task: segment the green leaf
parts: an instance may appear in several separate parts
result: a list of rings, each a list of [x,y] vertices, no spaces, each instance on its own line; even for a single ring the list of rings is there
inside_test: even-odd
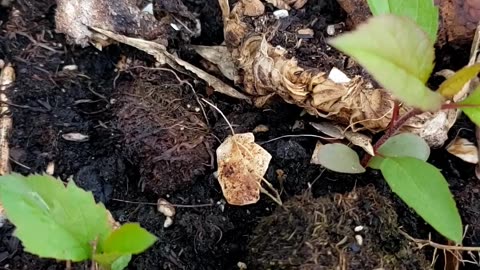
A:
[[[384,160],[384,158],[380,156],[373,156],[370,160],[367,166],[373,169],[375,169],[379,170],[381,166],[381,164]]]
[[[466,105],[471,107],[460,107],[460,108],[470,119],[473,122],[477,125],[480,125],[480,87],[479,87],[473,91],[466,99],[461,102],[457,103],[464,106]]]
[[[106,253],[137,254],[141,253],[154,244],[157,239],[155,236],[144,229],[137,223],[128,223],[123,225],[119,228],[111,233],[111,234],[104,242],[103,247],[103,251]]]
[[[433,69],[434,51],[433,43],[424,32],[410,19],[393,15],[381,15],[370,19],[366,23],[359,26],[355,31],[337,36],[329,41],[331,45],[357,60],[378,82],[398,99],[408,105],[426,111],[437,111],[445,100],[442,95],[429,89],[425,85]]]
[[[463,87],[466,83],[476,76],[480,71],[480,64],[476,64],[471,66],[467,66],[458,71],[451,77],[442,83],[437,91],[442,95],[447,98],[451,98],[455,96]]]
[[[430,148],[426,141],[422,138],[417,135],[410,133],[402,133],[391,137],[376,151],[382,156],[376,156],[372,158],[368,165],[370,167],[374,169],[380,169],[381,163],[384,159],[383,157],[413,157],[425,161],[427,160],[430,154]]]
[[[131,254],[112,253],[104,254],[106,253],[102,254],[94,254],[93,257],[94,261],[98,263],[101,266],[102,270],[121,270],[125,269],[128,265],[130,261],[132,256]]]
[[[412,208],[428,223],[441,234],[447,238],[461,244],[463,232],[462,222],[459,213],[452,195],[448,187],[448,183],[438,169],[431,165],[421,160],[411,157],[388,157],[383,160],[380,167],[382,174],[391,188],[406,204]]]
[[[378,149],[378,153],[384,156],[389,157],[413,157],[425,161],[429,158],[430,152],[430,147],[424,139],[417,135],[410,133],[401,133],[390,138]]]
[[[365,172],[365,168],[361,166],[357,153],[347,146],[343,144],[337,143],[327,144],[322,146],[318,152],[316,157],[321,165],[330,170],[342,173],[350,173],[352,174]]]
[[[93,250],[93,244],[97,239],[101,241],[110,234],[111,228],[108,222],[106,208],[101,204],[96,204],[91,192],[87,192],[77,187],[71,180],[66,188],[61,181],[46,175],[34,175],[26,177],[18,174],[12,174],[0,177],[0,200],[6,211],[7,217],[16,227],[15,235],[22,241],[26,251],[45,258],[54,258],[60,260],[82,261],[91,258]]]
[[[438,9],[434,4],[434,0],[368,0],[368,4],[373,15],[377,16],[385,14],[392,14],[401,16],[405,16],[411,19],[426,32],[433,42],[437,39],[437,35],[439,22],[439,13]]]
[[[111,266],[111,270],[121,270],[125,269],[128,265],[131,259],[132,255],[123,255],[113,262]]]

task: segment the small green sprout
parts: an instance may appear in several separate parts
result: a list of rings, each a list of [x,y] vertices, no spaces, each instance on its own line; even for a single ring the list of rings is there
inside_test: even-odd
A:
[[[407,205],[411,207],[428,223],[442,235],[457,243],[462,243],[463,229],[462,221],[446,180],[437,168],[426,162],[430,154],[430,149],[427,143],[419,136],[407,133],[398,134],[399,130],[410,118],[423,112],[437,112],[441,110],[460,109],[476,124],[480,126],[480,87],[462,101],[455,103],[452,99],[468,81],[477,76],[480,71],[480,65],[467,66],[441,84],[437,91],[433,91],[425,85],[431,75],[434,65],[434,45],[438,28],[438,10],[431,1],[419,0],[398,1],[394,0],[368,0],[370,7],[375,16],[353,31],[334,38],[329,41],[332,46],[352,57],[368,71],[396,100],[391,126],[374,145],[375,157],[367,155],[361,162],[354,150],[335,144],[326,145],[318,152],[320,162],[324,167],[338,172],[363,173],[366,167],[380,170],[389,186]],[[396,120],[400,101],[413,109]]]
[[[21,240],[25,250],[40,257],[75,262],[92,260],[100,266],[102,270],[122,270],[128,265],[132,255],[139,254],[155,243],[157,238],[142,228],[136,223],[126,223],[117,229],[109,222],[108,213],[103,204],[96,203],[91,192],[87,192],[76,186],[72,180],[66,185],[61,181],[47,175],[39,175],[23,176],[19,174],[0,176],[0,201],[5,209],[7,217],[15,226],[15,235]]]

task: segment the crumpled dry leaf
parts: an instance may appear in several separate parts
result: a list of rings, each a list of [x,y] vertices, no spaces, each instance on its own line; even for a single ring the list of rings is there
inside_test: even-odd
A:
[[[329,119],[355,132],[366,130],[375,133],[385,131],[390,124],[393,111],[394,99],[388,92],[383,89],[372,88],[372,83],[359,76],[355,76],[349,80],[335,81],[330,78],[328,73],[317,70],[300,67],[295,58],[287,58],[286,50],[280,47],[274,47],[266,40],[265,35],[271,25],[264,25],[263,34],[261,29],[253,29],[244,22],[243,7],[237,3],[230,12],[226,0],[219,0],[224,20],[225,43],[231,53],[239,72],[243,75],[241,79],[245,92],[257,98],[255,105],[260,106],[266,103],[268,98],[274,94],[279,96],[288,103],[297,105],[305,109],[307,113]],[[448,115],[442,118],[444,122],[439,123],[441,116],[432,121],[428,121],[438,116],[434,114],[427,113],[412,117],[403,128],[420,135],[425,128],[429,131],[423,133],[428,144],[433,147],[442,146],[447,137],[447,133],[454,121]],[[400,116],[412,109],[401,105]],[[274,16],[271,14],[266,14],[262,16]],[[274,21],[259,17],[267,21]]]
[[[239,2],[242,2],[244,6],[244,13],[242,13],[246,16],[251,16],[253,17],[261,15],[265,12],[265,7],[263,3],[259,0],[242,0]]]
[[[222,189],[223,194],[226,200],[229,204],[242,206],[256,203],[260,197],[261,185],[263,177],[267,170],[272,157],[267,151],[254,142],[254,137],[253,133],[245,133],[243,134],[236,134],[228,137],[216,150],[218,167],[218,180]]]
[[[136,5],[136,0],[113,1],[107,0],[58,0],[55,19],[57,32],[66,34],[69,40],[74,43],[86,47],[90,41],[99,49],[109,44],[108,40],[101,36],[91,31],[88,27],[99,27],[120,34],[129,36],[140,37],[150,40],[156,39],[159,44],[168,45],[167,39],[170,32],[171,28],[167,21],[157,21],[153,15],[141,11]]]
[[[321,148],[324,145],[319,141],[317,141],[316,145],[313,152],[310,163],[313,164],[318,165],[322,165],[318,157],[319,157],[319,152]]]
[[[478,150],[476,145],[465,138],[457,137],[446,147],[446,150],[451,154],[469,163],[476,164],[477,164],[479,160],[478,157]]]
[[[205,59],[216,65],[225,77],[233,81],[238,80],[238,71],[235,65],[232,57],[226,46],[209,46],[193,45],[192,48],[201,56]]]

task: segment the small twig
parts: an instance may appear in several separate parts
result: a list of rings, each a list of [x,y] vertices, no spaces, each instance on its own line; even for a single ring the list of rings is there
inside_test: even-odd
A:
[[[285,135],[268,140],[267,141],[259,142],[257,143],[260,145],[266,144],[275,141],[286,138],[304,137],[309,137],[321,139],[327,140],[331,140],[334,138],[330,138],[317,135],[311,134],[299,134],[297,135]]]
[[[212,107],[219,112],[224,119],[228,125],[232,133],[232,135],[235,135],[235,132],[231,124],[227,118],[221,110],[213,104],[203,98],[202,97],[202,101],[203,101]]]
[[[168,204],[178,208],[193,208],[206,207],[210,207],[214,206],[214,203],[211,203],[207,204],[190,205],[172,204]],[[157,203],[145,202],[140,202],[125,200],[119,199],[115,199],[115,198],[111,200],[121,202],[132,204],[147,205],[151,205],[155,206],[159,205]]]
[[[437,249],[449,251],[480,251],[480,247],[472,247],[458,246],[446,245],[437,243],[430,240],[420,239],[415,238],[411,236],[405,232],[401,230],[398,231],[404,236],[411,241],[416,243],[419,244],[419,247],[422,248],[425,246],[430,246]]]

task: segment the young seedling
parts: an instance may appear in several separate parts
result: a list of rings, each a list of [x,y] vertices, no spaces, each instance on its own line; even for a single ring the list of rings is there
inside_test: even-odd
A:
[[[438,169],[426,162],[430,154],[430,149],[427,143],[419,136],[407,133],[397,134],[402,126],[412,117],[424,112],[436,112],[441,110],[460,109],[476,124],[480,125],[480,88],[476,89],[472,94],[462,101],[455,103],[452,99],[464,85],[480,72],[480,64],[463,68],[443,83],[437,91],[433,91],[425,85],[434,67],[434,47],[438,25],[438,11],[432,1],[412,0],[404,1],[368,0],[372,11],[375,16],[353,31],[334,38],[329,41],[332,46],[355,59],[386,89],[398,100],[390,127],[374,146],[374,156],[366,155],[361,163],[355,151],[340,144],[332,144],[323,146],[318,153],[317,158],[323,166],[334,171],[352,173],[364,173],[366,167],[380,170],[391,189],[408,205],[414,209],[421,217],[442,235],[458,244],[462,242],[463,228],[460,216],[447,182]],[[399,102],[413,109],[397,118]]]
[[[92,259],[102,270],[120,270],[126,268],[132,256],[143,252],[155,242],[157,238],[136,223],[127,223],[116,229],[109,220],[109,214],[103,204],[96,204],[92,192],[87,192],[76,186],[72,180],[66,185],[61,181],[47,175],[32,175],[27,177],[17,174],[0,176],[0,201],[5,209],[7,217],[15,226],[15,235],[22,241],[25,251],[43,258],[51,258],[71,262],[80,262]]]

